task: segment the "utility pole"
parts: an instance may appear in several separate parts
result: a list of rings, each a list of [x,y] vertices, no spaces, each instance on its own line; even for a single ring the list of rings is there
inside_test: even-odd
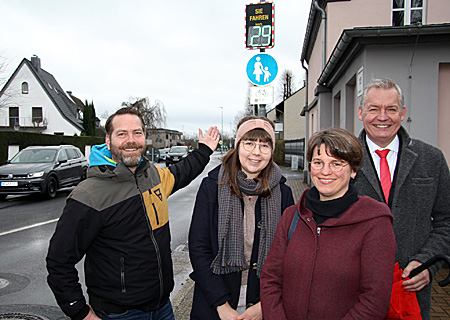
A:
[[[223,125],[223,107],[218,107],[222,109],[222,115],[221,119],[222,125],[221,136],[222,140],[221,138],[222,141],[221,146],[221,152],[223,155],[223,144],[224,140]]]

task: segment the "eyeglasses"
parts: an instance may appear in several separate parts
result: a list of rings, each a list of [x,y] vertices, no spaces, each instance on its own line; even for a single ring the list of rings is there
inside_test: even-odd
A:
[[[255,149],[256,145],[259,145],[259,149],[262,154],[267,154],[271,152],[272,150],[270,144],[266,143],[257,143],[253,141],[247,140],[248,141],[241,142],[241,143],[243,147],[246,151],[251,152]]]
[[[341,172],[344,167],[348,165],[348,163],[346,163],[338,161],[334,161],[329,163],[328,162],[330,170],[335,173]],[[321,160],[314,160],[310,162],[310,164],[311,168],[316,171],[322,171],[326,163]]]

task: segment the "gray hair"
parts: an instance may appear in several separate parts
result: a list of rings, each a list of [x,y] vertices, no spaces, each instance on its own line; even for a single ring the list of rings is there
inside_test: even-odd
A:
[[[398,93],[398,101],[400,108],[400,110],[403,110],[404,106],[404,96],[401,89],[393,80],[389,79],[375,79],[366,85],[363,93],[361,98],[361,102],[360,104],[361,108],[364,108],[364,106],[367,94],[370,89],[375,88],[379,88],[388,90],[394,88]]]

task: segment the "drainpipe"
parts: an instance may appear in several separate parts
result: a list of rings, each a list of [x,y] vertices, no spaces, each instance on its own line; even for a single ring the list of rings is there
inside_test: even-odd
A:
[[[409,111],[409,115],[407,119],[407,127],[408,127],[407,131],[411,134],[411,127],[413,106],[412,101],[412,73],[414,57],[418,42],[420,33],[420,29],[418,29],[417,37],[416,38],[415,45],[413,50],[411,59],[409,67],[408,82],[408,91],[407,93],[409,106],[408,104]],[[406,101],[404,103],[406,106]]]
[[[301,63],[302,67],[305,71],[305,104],[305,108],[307,108],[309,103],[308,98],[308,84],[309,74],[308,69],[304,64],[305,60],[301,60]]]
[[[314,1],[314,5],[317,10],[320,11],[322,19],[322,70],[324,70],[326,63],[326,30],[327,26],[326,19],[327,21],[326,13],[319,5],[317,1]]]
[[[308,88],[309,88],[308,84],[309,74],[308,69],[304,64],[305,60],[303,58],[301,61],[302,68],[305,70],[305,105],[304,110],[307,110],[309,104],[308,97]],[[303,182],[310,184],[309,183],[309,175],[306,162],[306,156],[304,153],[304,163],[303,168],[304,166],[303,177]],[[305,139],[305,145],[309,139],[309,125],[307,122],[306,126]],[[306,148],[304,148],[304,152],[306,152]]]

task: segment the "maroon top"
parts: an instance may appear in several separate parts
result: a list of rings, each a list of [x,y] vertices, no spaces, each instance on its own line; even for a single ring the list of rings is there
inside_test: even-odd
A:
[[[365,196],[361,197],[342,214],[337,218],[332,218],[317,226],[313,218],[313,213],[305,207],[305,192],[297,204],[286,209],[280,220],[271,249],[262,271],[261,280],[261,300],[264,320],[301,319],[365,319],[384,319],[389,308],[396,248],[396,244],[392,226],[392,216],[387,205]],[[296,209],[301,217],[289,243],[287,239],[289,227]]]

